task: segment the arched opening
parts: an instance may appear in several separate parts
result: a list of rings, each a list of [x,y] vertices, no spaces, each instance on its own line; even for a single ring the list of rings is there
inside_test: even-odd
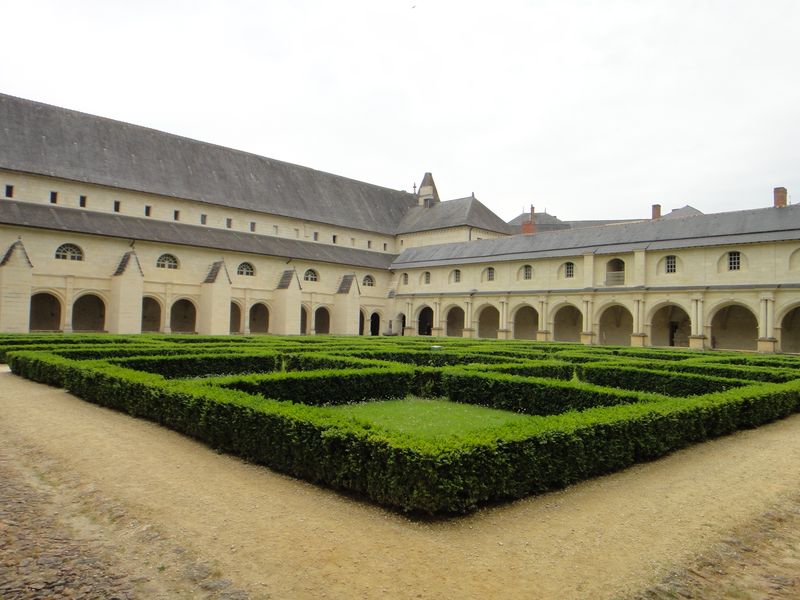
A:
[[[327,308],[323,307],[320,307],[316,309],[314,317],[314,329],[316,334],[330,334],[330,314]]]
[[[161,329],[161,307],[157,300],[151,297],[144,297],[142,303],[142,332],[159,332]]]
[[[631,313],[623,306],[616,305],[607,308],[601,315],[599,323],[599,343],[605,345],[630,345],[631,341],[630,339],[633,332],[633,318]]]
[[[446,335],[452,337],[463,337],[463,333],[465,322],[465,312],[461,307],[455,306],[448,311],[446,319]]]
[[[300,325],[300,335],[308,335],[308,312],[305,306],[301,306]]]
[[[399,325],[398,329],[397,334],[401,336],[405,335],[406,322],[406,318],[405,314],[401,313],[397,315],[395,320]]]
[[[418,334],[428,336],[432,334],[433,318],[433,310],[429,307],[425,307],[420,311],[418,319]]]
[[[785,315],[781,322],[781,351],[786,352],[796,353],[800,352],[800,307],[791,310]]]
[[[61,329],[61,305],[59,299],[55,296],[49,293],[42,292],[35,294],[31,297],[30,307],[29,328],[30,331],[56,331]]]
[[[73,331],[104,331],[105,327],[105,304],[101,298],[93,294],[87,294],[82,296],[73,304],[72,315],[72,327]]]
[[[359,311],[359,335],[363,337],[365,330],[365,316],[363,312],[364,311]]]
[[[500,315],[498,309],[492,306],[486,306],[480,313],[478,321],[478,337],[496,339],[500,328]]]
[[[711,348],[727,349],[752,350],[757,350],[758,326],[756,317],[748,308],[738,305],[730,305],[717,310],[711,322]]]
[[[375,336],[380,335],[380,315],[377,313],[373,313],[370,318],[370,335]]]
[[[237,333],[241,333],[241,309],[237,303],[231,302],[230,305],[230,333],[234,334]]]
[[[653,316],[651,322],[650,341],[651,345],[657,346],[688,347],[691,333],[691,325],[689,316],[683,308],[673,304],[669,304],[659,309]]]
[[[609,261],[606,265],[606,286],[613,286],[624,285],[625,281],[625,262],[616,258]]]
[[[579,309],[570,305],[566,305],[559,309],[554,316],[553,325],[553,338],[556,341],[573,342],[579,342],[582,328],[582,314]]]
[[[251,334],[266,334],[269,330],[269,311],[266,305],[262,303],[256,303],[250,308],[249,315],[249,329]]]
[[[195,333],[196,311],[194,304],[190,301],[186,299],[180,299],[173,304],[170,313],[170,317],[171,323],[170,328],[172,332],[179,333]]]
[[[530,306],[522,306],[516,313],[514,319],[514,339],[528,339],[535,340],[538,329],[538,312]]]

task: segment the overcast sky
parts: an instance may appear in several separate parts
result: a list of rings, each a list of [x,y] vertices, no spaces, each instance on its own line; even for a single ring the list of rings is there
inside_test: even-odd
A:
[[[707,213],[772,205],[772,187],[783,186],[800,202],[800,4],[797,0],[721,1],[690,0],[514,1],[375,0],[330,2],[306,0],[226,1],[113,0],[77,1],[0,0],[2,28],[0,79],[2,92],[139,124],[410,192],[426,170],[432,172],[443,200],[474,195],[507,220],[533,205],[563,219],[648,217],[652,203],[661,203],[666,211],[689,204]]]

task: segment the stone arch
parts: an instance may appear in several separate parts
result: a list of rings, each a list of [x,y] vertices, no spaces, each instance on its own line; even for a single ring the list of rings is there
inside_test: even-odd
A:
[[[664,302],[654,307],[649,318],[650,328],[650,345],[655,346],[689,347],[689,338],[691,334],[691,322],[688,312],[679,304],[671,302]]]
[[[533,307],[527,304],[522,304],[515,310],[513,318],[513,335],[514,339],[524,339],[535,340],[537,336],[537,332],[539,328],[539,314]]]
[[[500,327],[500,313],[498,309],[492,305],[488,304],[481,308],[478,314],[478,338],[484,338],[497,339]]]
[[[432,334],[433,322],[433,309],[425,304],[418,312],[417,320],[418,324],[417,331],[418,335],[424,335],[428,336]]]
[[[757,350],[758,330],[758,322],[755,314],[750,308],[743,304],[733,302],[729,302],[715,308],[711,322],[711,347],[722,349]]]
[[[800,306],[796,305],[788,310],[787,310],[780,321],[781,331],[781,345],[780,350],[783,352],[800,353]]]
[[[309,333],[308,329],[309,319],[308,317],[309,313],[309,309],[305,306],[301,304],[300,313],[300,335],[306,335]]]
[[[242,313],[240,305],[236,301],[231,301],[230,306],[230,326],[229,330],[231,334],[242,333]]]
[[[314,317],[314,328],[315,334],[330,334],[330,312],[326,307],[320,306],[315,310]]]
[[[61,329],[62,303],[57,295],[47,292],[37,292],[31,296],[30,304],[29,331],[57,331]]]
[[[105,319],[106,307],[105,303],[101,297],[92,293],[88,293],[81,296],[73,302],[72,315],[72,331],[91,331],[96,332],[105,330]]]
[[[553,340],[567,342],[579,342],[582,330],[583,320],[582,312],[576,306],[567,303],[556,308],[553,314]]]
[[[172,305],[170,312],[170,328],[172,332],[179,333],[194,333],[196,328],[196,308],[193,302],[187,298],[182,298],[175,301]]]
[[[406,315],[403,313],[398,313],[395,320],[398,324],[398,335],[403,336],[405,335],[406,321]]]
[[[381,318],[379,312],[373,312],[370,317],[370,336],[380,336],[380,324]]]
[[[789,270],[800,270],[800,247],[791,253],[789,259]]]
[[[748,269],[749,263],[747,256],[741,249],[731,249],[722,253],[718,259],[717,264],[717,270],[719,273],[744,271]],[[734,269],[729,268],[731,259],[730,257],[732,253],[738,253],[738,268]]]
[[[610,304],[600,314],[598,330],[599,339],[599,343],[603,345],[630,345],[633,331],[633,317],[630,311],[624,306],[620,304]]]
[[[141,328],[142,332],[160,332],[162,328],[162,306],[157,298],[150,296],[144,296],[142,300],[142,321]]]
[[[465,326],[465,320],[466,318],[464,309],[456,305],[449,308],[446,312],[446,327],[445,332],[446,336],[455,337],[463,337],[463,333]]]
[[[269,330],[269,326],[270,312],[268,306],[262,302],[256,302],[250,307],[249,314],[249,330],[251,334],[266,334]]]

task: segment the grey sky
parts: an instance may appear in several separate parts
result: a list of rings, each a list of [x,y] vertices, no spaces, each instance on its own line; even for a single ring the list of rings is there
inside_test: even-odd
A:
[[[501,1],[493,2],[411,0],[216,2],[123,1],[59,2],[0,0],[4,26],[0,70],[3,92],[139,124],[407,191],[430,170],[444,199],[475,195],[506,220],[531,204],[565,219],[649,216],[650,204],[661,203],[666,211],[689,203],[705,212],[768,206],[774,186],[783,185],[800,201],[800,3],[794,0],[728,1]]]

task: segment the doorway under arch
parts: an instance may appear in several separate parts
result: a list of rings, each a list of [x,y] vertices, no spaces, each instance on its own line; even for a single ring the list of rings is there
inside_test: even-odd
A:
[[[796,353],[800,352],[800,306],[789,311],[784,317],[781,322],[781,352],[787,352]]]
[[[327,308],[323,307],[316,308],[314,319],[314,326],[315,334],[330,334],[330,314]]]
[[[194,333],[196,326],[196,309],[193,303],[186,299],[181,299],[172,304],[170,315],[170,328],[172,332],[179,333]]]
[[[61,304],[58,298],[52,294],[45,292],[33,294],[30,303],[29,331],[57,331],[61,329]]]
[[[418,318],[418,335],[430,336],[432,334],[433,318],[433,310],[429,307],[424,307],[420,312]]]
[[[571,342],[579,342],[582,328],[582,314],[579,309],[571,305],[565,305],[555,313],[553,323],[553,338],[556,341]]]
[[[603,345],[620,345],[627,346],[631,344],[631,336],[633,332],[633,319],[632,315],[628,309],[620,305],[615,305],[609,307],[604,310],[600,318],[599,325],[599,343]]]
[[[230,334],[236,334],[241,333],[242,329],[242,325],[241,310],[238,304],[234,302],[230,302]]]
[[[269,330],[269,311],[266,305],[259,302],[251,306],[249,313],[249,329],[251,334],[266,334]]]
[[[746,350],[757,350],[758,325],[755,315],[746,307],[739,305],[728,305],[718,310],[714,315],[711,322],[711,348]]]
[[[406,320],[406,316],[403,312],[397,315],[395,321],[399,324],[399,328],[396,335],[405,336]]]
[[[82,296],[73,304],[72,315],[72,327],[73,331],[91,331],[95,332],[104,331],[105,327],[105,304],[99,296],[92,294],[87,294]]]
[[[654,313],[651,321],[650,342],[651,346],[678,347],[689,347],[689,338],[691,334],[691,324],[689,316],[683,308],[674,304],[667,304]]]
[[[539,318],[538,312],[533,308],[529,306],[524,306],[516,311],[514,318],[514,339],[524,339],[535,340],[537,335]]]
[[[358,335],[361,336],[365,335],[365,316],[363,311],[359,309],[359,326]]]
[[[487,306],[479,313],[478,324],[478,337],[483,338],[496,339],[500,328],[500,315],[498,309],[493,306]]]
[[[159,332],[161,329],[161,307],[158,301],[151,297],[144,297],[142,303],[142,332]]]
[[[305,306],[301,306],[300,323],[300,335],[306,335],[309,333],[308,328],[308,311]]]
[[[465,324],[465,312],[460,306],[454,306],[448,311],[446,319],[446,335],[452,337],[463,337],[463,332]]]
[[[376,336],[380,335],[380,315],[376,312],[371,315],[370,320],[370,336]]]

